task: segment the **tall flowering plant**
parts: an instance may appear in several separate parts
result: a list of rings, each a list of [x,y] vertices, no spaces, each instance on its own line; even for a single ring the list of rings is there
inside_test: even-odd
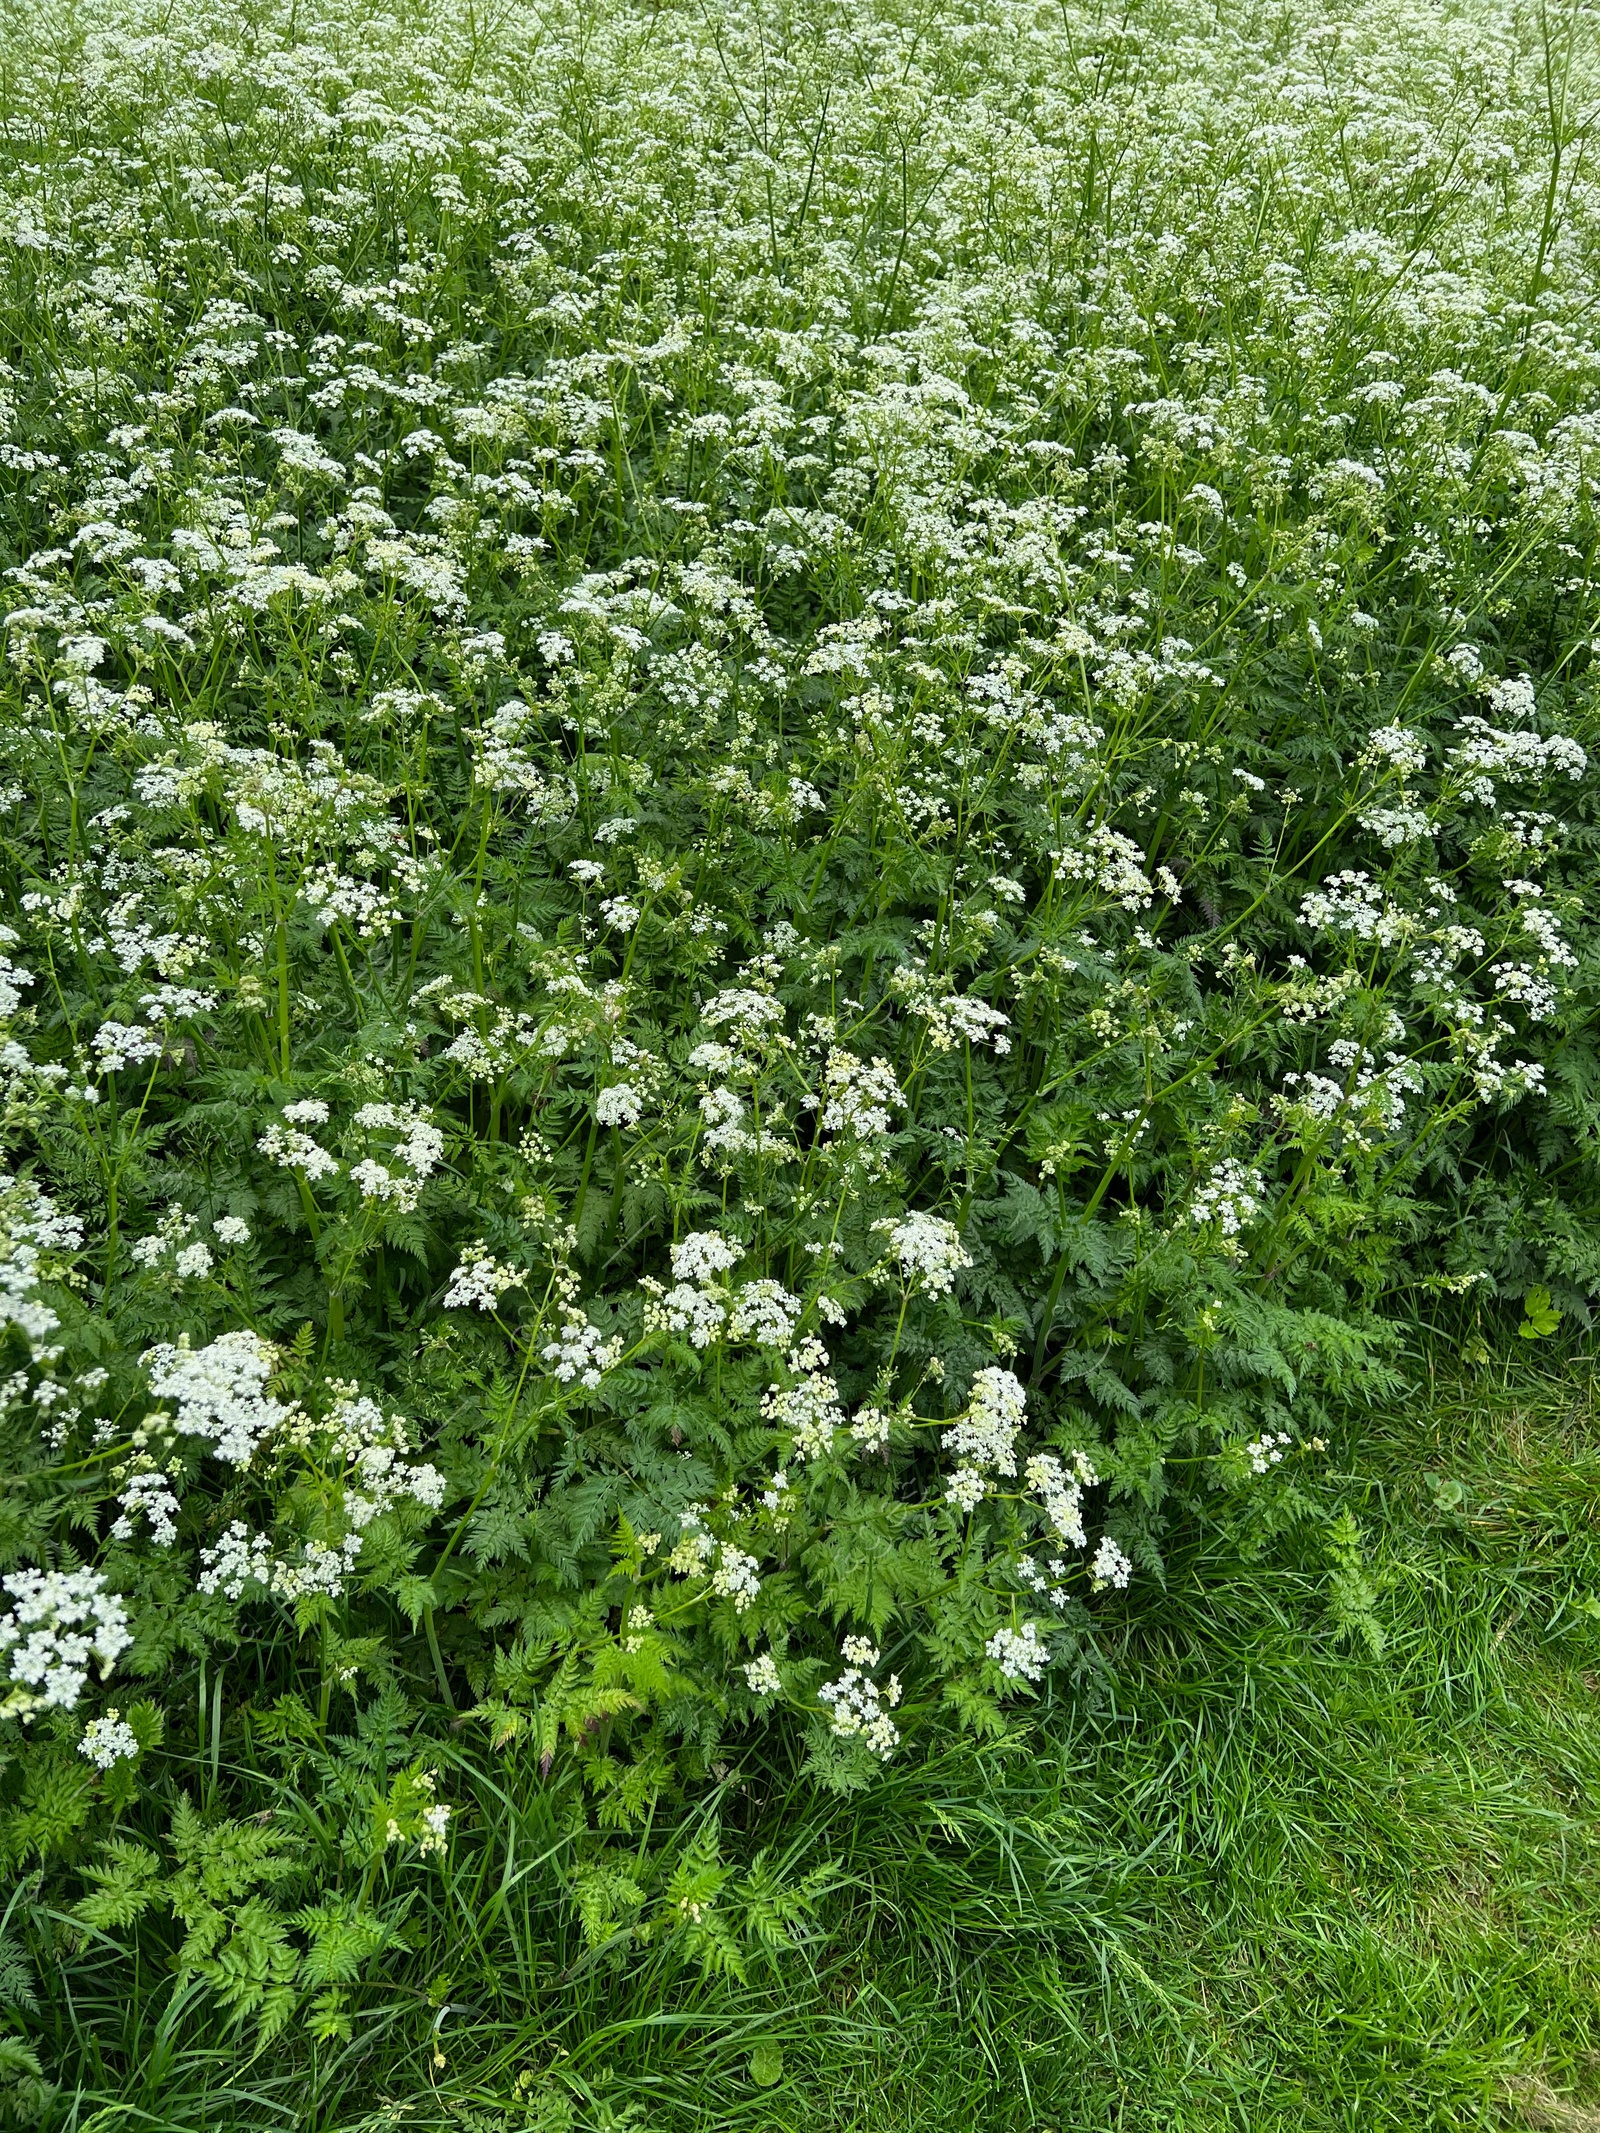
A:
[[[16,138],[78,118],[91,150],[3,170],[16,346],[0,370],[3,567],[0,1309],[8,1489],[0,1627],[8,1859],[71,1861],[85,1930],[165,1920],[182,1968],[270,2027],[309,1993],[337,2036],[349,1981],[398,1943],[402,1874],[437,1869],[461,1827],[423,1744],[451,1724],[559,1788],[601,1848],[573,1889],[588,1930],[682,1931],[707,1961],[734,1962],[703,1860],[659,1909],[603,1848],[774,1726],[794,1731],[820,1784],[862,1785],[941,1714],[994,1733],[1160,1585],[1174,1538],[1219,1523],[1250,1546],[1326,1508],[1315,1461],[1341,1419],[1394,1388],[1419,1311],[1467,1334],[1534,1281],[1577,1310],[1596,1286],[1591,582],[1600,361],[1582,306],[1595,203],[1575,189],[1533,263],[1504,234],[1540,222],[1562,121],[1526,88],[1523,19],[1292,9],[1269,56],[1178,0],[1164,34],[1085,73],[1098,28],[995,0],[911,32],[889,10],[785,24],[808,55],[756,150],[733,82],[766,76],[773,10],[509,9],[491,35],[450,8],[376,38],[334,6],[144,10],[119,0],[87,21],[29,9],[2,31]],[[314,1882],[256,1806],[245,1750],[314,1769],[346,1814]]]

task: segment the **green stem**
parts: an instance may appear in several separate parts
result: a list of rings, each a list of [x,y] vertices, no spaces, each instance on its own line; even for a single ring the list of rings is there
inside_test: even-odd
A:
[[[457,1708],[450,1686],[437,1635],[433,1610],[431,1606],[423,1609],[423,1625],[442,1699],[452,1712]]]

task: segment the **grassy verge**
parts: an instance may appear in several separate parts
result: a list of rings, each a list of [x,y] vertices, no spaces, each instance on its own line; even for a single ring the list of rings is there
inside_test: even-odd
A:
[[[1529,2125],[1581,2131],[1600,2122],[1600,1632],[1595,1391],[1586,1368],[1493,1391],[1472,1381],[1370,1426],[1354,1482],[1383,1649],[1354,1648],[1328,1625],[1324,1560],[1190,1561],[1118,1656],[1114,1680],[1064,1697],[1043,1722],[992,1752],[905,1762],[864,1795],[820,1800],[810,1782],[769,1770],[724,1801],[726,1821],[798,1858],[833,1856],[847,1875],[814,1940],[747,1985],[687,1982],[626,1948],[589,1959],[556,1932],[538,1864],[535,1807],[478,1783],[493,1870],[429,1915],[416,2001],[371,2021],[329,2066],[319,2100],[273,2090],[270,2056],[243,2075],[227,2050],[185,2049],[182,2018],[144,2041],[138,2078],[111,2088],[87,2081],[63,2123],[517,2128],[922,2133],[957,2126],[1164,2133]],[[522,1982],[505,1967],[506,1889],[523,1892]]]
[[[1081,2129],[1414,2129],[1500,2122],[1583,2126],[1582,2098],[1600,2103],[1600,1675],[1595,1609],[1600,1462],[1587,1375],[1487,1397],[1477,1385],[1450,1388],[1417,1421],[1395,1414],[1374,1430],[1361,1459],[1383,1651],[1351,1650],[1326,1629],[1315,1570],[1193,1563],[1158,1632],[1132,1641],[1104,1703],[981,1769],[961,1760],[905,1771],[827,1818],[826,1834],[863,1889],[811,1981],[731,2004],[707,2032],[652,2025],[636,2004],[610,2022],[597,2001],[582,2056],[662,2126]],[[782,2043],[784,2083],[763,2096],[746,2077],[750,2037]]]
[[[773,1990],[653,2017],[633,1993],[612,2012],[602,1991],[562,2033],[600,2099],[640,2105],[644,2124],[800,2129],[1139,2128],[1155,2133],[1517,2124],[1586,2126],[1581,2100],[1600,2105],[1600,1642],[1593,1599],[1600,1576],[1600,1456],[1588,1373],[1490,1393],[1475,1383],[1444,1390],[1420,1417],[1384,1417],[1364,1444],[1359,1483],[1384,1649],[1354,1649],[1329,1631],[1320,1598],[1323,1569],[1191,1562],[1156,1631],[1132,1638],[1100,1707],[1057,1721],[981,1767],[966,1756],[903,1771],[808,1825],[809,1842],[835,1849],[861,1885],[807,1984],[788,1974]],[[757,2040],[782,2046],[784,2080],[764,2094],[748,2076]],[[537,2028],[498,2055],[560,2070]],[[795,1797],[774,1818],[791,1832],[808,1818]]]

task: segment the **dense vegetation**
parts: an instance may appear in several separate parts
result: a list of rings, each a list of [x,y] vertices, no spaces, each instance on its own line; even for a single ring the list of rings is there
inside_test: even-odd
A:
[[[1052,1935],[1050,2006],[1092,2085],[1088,1950],[1149,2021],[1135,1860],[1173,1852],[1156,1725],[1095,1846],[1081,1770],[1112,1755],[1129,1683],[1214,1712],[1232,1623],[1245,1679],[1379,1681],[1406,1539],[1371,1502],[1391,1412],[1443,1353],[1476,1368],[1583,1318],[1600,1270],[1593,746],[1600,198],[1586,171],[1597,59],[1582,11],[1028,6],[418,6],[31,7],[4,25],[0,484],[3,1121],[0,1848],[16,1879],[0,1955],[6,2108],[38,2124],[350,2124],[482,2106],[490,2125],[722,2124],[745,2103],[595,2090],[596,2000],[722,2028],[758,2116],[786,2077],[756,1980],[837,2000],[894,1913],[946,1951],[908,1990],[963,1993],[963,1933]],[[1298,1749],[1333,1775],[1367,1720],[1335,1698]],[[1593,1604],[1556,1568],[1540,1628],[1583,1651]],[[995,2101],[1019,2125],[1085,2106],[1025,2087]],[[1209,1767],[1217,1845],[1246,1792]],[[1431,1516],[1464,1516],[1465,1484],[1437,1470]],[[1137,2097],[1110,2124],[1184,2123]],[[977,1846],[953,1882],[933,1831]]]

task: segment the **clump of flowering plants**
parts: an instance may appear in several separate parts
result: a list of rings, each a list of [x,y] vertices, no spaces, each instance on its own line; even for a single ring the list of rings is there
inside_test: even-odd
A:
[[[0,1287],[8,1488],[0,1646],[10,1859],[82,1866],[86,1931],[171,1914],[181,1967],[272,2026],[310,1989],[337,2036],[346,1984],[401,1933],[397,1877],[436,1866],[458,1826],[415,1734],[449,1718],[550,1780],[594,1829],[628,1831],[760,1728],[797,1728],[821,1782],[862,1784],[940,1712],[992,1731],[1159,1578],[1174,1524],[1260,1533],[1311,1504],[1306,1467],[1339,1414],[1392,1387],[1419,1298],[1548,1290],[1578,1309],[1596,1284],[1591,580],[1600,356],[1582,320],[1593,189],[1553,181],[1567,136],[1509,11],[1442,28],[1396,7],[1292,11],[1269,59],[1177,4],[1139,36],[997,0],[909,29],[893,11],[638,8],[509,10],[491,35],[448,6],[413,25],[340,7],[145,9],[119,0],[92,19],[32,9],[6,27],[3,698]],[[363,1809],[298,1913],[294,1860],[271,1830],[215,1820],[232,1743],[263,1744]],[[685,1931],[705,1961],[739,1959],[708,1898],[591,1865],[576,1892],[587,1928]]]

